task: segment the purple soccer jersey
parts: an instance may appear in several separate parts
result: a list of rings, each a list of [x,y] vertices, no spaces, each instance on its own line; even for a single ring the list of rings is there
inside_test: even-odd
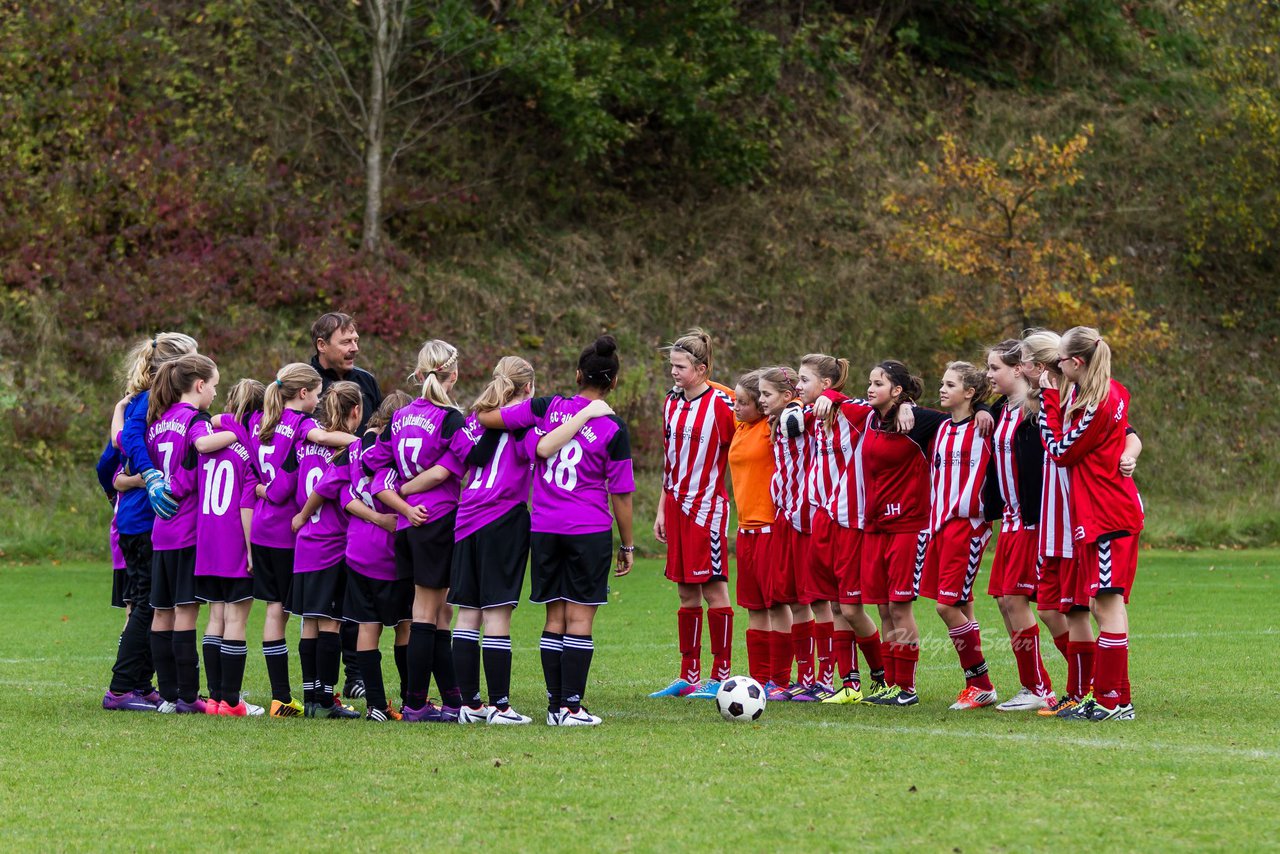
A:
[[[112,561],[112,567],[114,571],[120,571],[126,569],[126,563],[124,559],[123,553],[119,545],[119,533],[115,514],[118,509],[119,503],[119,495],[113,501],[113,514],[110,529],[110,546]],[[119,476],[119,469],[115,475]]]
[[[362,466],[367,474],[376,475],[383,469],[393,469],[400,484],[437,465],[443,466],[452,475],[428,491],[404,497],[408,505],[425,507],[429,519],[435,520],[446,516],[457,508],[461,474],[465,473],[465,461],[458,456],[453,439],[463,426],[465,420],[459,410],[441,407],[420,398],[396,412],[376,443],[364,452]],[[400,516],[397,523],[398,530],[409,528],[409,522]]]
[[[610,530],[613,524],[608,495],[633,493],[635,489],[628,432],[625,423],[616,416],[593,418],[550,459],[535,461],[531,530],[538,533],[587,534]],[[532,399],[500,410],[504,424],[510,431],[534,426],[536,435],[546,435],[591,403],[587,398],[576,395],[570,399],[557,396]]]
[[[191,404],[179,402],[172,406],[156,421],[148,426],[146,437],[147,451],[158,464],[168,483],[170,492],[178,504],[178,511],[168,520],[156,518],[152,533],[152,548],[157,551],[174,550],[194,546],[196,542],[196,530],[197,502],[195,477],[196,455],[192,438],[189,434],[192,422],[198,417],[204,417]]]
[[[368,521],[348,514],[348,522],[345,557],[351,570],[367,577],[391,582],[397,578],[394,557],[394,534]],[[378,513],[384,514],[392,512],[373,496],[386,487],[386,479],[392,475],[389,469],[382,471],[376,479],[364,471],[361,461],[366,445],[371,446],[376,439],[372,434],[367,434],[362,440],[351,445],[348,450],[350,458],[348,492],[341,500],[347,503],[354,499]]]
[[[293,451],[296,442],[304,440],[307,434],[318,426],[311,416],[300,411],[285,408],[269,442],[259,440],[259,426],[263,415],[256,412],[249,422],[249,445],[256,478],[263,484],[271,483]],[[266,499],[259,499],[255,505],[251,529],[251,542],[260,546],[289,549],[294,548],[295,536],[291,529],[291,520],[301,507],[295,503],[292,495],[285,495],[278,504]]]
[[[298,574],[326,569],[343,559],[346,546],[347,514],[339,508],[340,496],[345,496],[349,482],[349,469],[346,451],[336,454],[333,449],[303,440],[298,444],[293,464],[288,464],[268,489],[270,499],[280,490],[292,488],[297,508],[301,508],[314,491],[325,499],[320,506],[304,523],[297,535],[295,547],[294,573]]]
[[[502,431],[487,431],[472,414],[466,420],[464,427],[455,434],[454,443],[458,457],[467,460],[478,448],[483,451],[484,465],[469,465],[464,485],[461,491],[456,519],[455,540],[460,541],[502,516],[518,505],[528,503],[537,441],[533,430]]]
[[[234,578],[248,578],[248,549],[245,539],[241,514],[241,508],[252,508],[256,502],[254,491],[257,481],[246,441],[247,432],[228,415],[224,415],[221,422],[224,429],[229,429],[238,436],[237,441],[215,453],[198,455],[197,486],[198,506],[195,575]],[[199,418],[191,429],[192,440],[215,432],[208,421]]]

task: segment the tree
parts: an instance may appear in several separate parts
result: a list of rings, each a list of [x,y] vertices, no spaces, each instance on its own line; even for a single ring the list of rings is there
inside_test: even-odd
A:
[[[1002,161],[965,152],[952,134],[940,137],[941,159],[936,168],[920,163],[924,184],[916,190],[891,193],[881,205],[897,224],[888,241],[888,250],[903,261],[922,262],[946,273],[925,301],[938,312],[942,331],[958,343],[1016,334],[1026,327],[1040,325],[1061,329],[1076,325],[1099,326],[1118,346],[1162,345],[1167,340],[1167,325],[1153,324],[1149,313],[1136,306],[1132,287],[1119,276],[1115,257],[1097,258],[1078,240],[1051,233],[1038,206],[1048,194],[1073,187],[1083,177],[1079,164],[1093,134],[1091,125],[1063,144],[1051,144],[1038,134]]]

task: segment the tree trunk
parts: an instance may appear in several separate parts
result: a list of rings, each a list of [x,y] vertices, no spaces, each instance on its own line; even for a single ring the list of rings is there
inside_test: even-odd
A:
[[[368,0],[368,11],[371,17],[371,33],[373,39],[364,153],[366,186],[362,241],[362,249],[373,254],[380,254],[382,250],[381,216],[384,176],[383,165],[387,75],[390,45],[387,0]]]

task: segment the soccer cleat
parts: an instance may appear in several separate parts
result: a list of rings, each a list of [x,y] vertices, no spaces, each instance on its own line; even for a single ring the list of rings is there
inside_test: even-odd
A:
[[[273,718],[285,718],[303,716],[305,708],[294,698],[287,703],[273,699],[270,708],[269,716]]]
[[[560,710],[558,725],[563,727],[568,726],[594,726],[598,725],[603,721],[600,717],[590,714],[586,708],[582,707],[576,712],[572,711],[566,707]]]
[[[834,689],[821,684],[816,684],[811,691],[811,695],[817,702],[824,702],[834,697],[836,693]]]
[[[794,684],[786,690],[792,702],[818,702],[817,693],[818,689],[816,685],[803,686],[805,685]]]
[[[309,702],[304,702],[304,717],[308,718],[312,718],[316,716],[316,711],[318,707],[318,703],[307,701]]]
[[[242,695],[241,702],[245,707],[247,711],[247,716],[255,717],[264,716],[265,712],[264,707],[248,702]]]
[[[877,678],[873,677],[869,686],[863,689],[863,693],[864,699],[884,691],[888,689],[888,685],[883,678]]]
[[[1036,711],[1049,707],[1055,698],[1038,695],[1023,686],[1012,698],[997,705],[996,709],[1003,712],[1022,711]]]
[[[700,684],[696,683],[691,683],[683,679],[676,679],[671,684],[664,688],[649,694],[649,698],[674,697],[684,696],[697,690]]]
[[[1065,696],[1050,701],[1048,706],[1037,711],[1038,716],[1052,717],[1057,715],[1061,711],[1069,710],[1077,705],[1078,701]]]
[[[465,705],[460,708],[458,719],[458,723],[466,725],[467,724],[485,723],[488,719],[490,707],[483,705],[477,708],[473,708]]]
[[[362,679],[345,682],[341,695],[353,699],[359,699],[366,696],[366,687]]]
[[[1058,719],[1073,721],[1090,721],[1096,704],[1092,692],[1083,698],[1073,707],[1068,710],[1059,712],[1055,715]]]
[[[385,712],[388,719],[392,721],[398,721],[402,720],[402,715],[392,704],[388,703]]]
[[[356,711],[353,707],[335,701],[333,705],[327,707],[321,704],[315,704],[315,708],[313,714],[314,717],[330,719],[357,719],[361,717],[360,713]]]
[[[103,710],[122,711],[141,711],[152,712],[156,711],[156,706],[147,700],[143,695],[136,691],[127,692],[122,694],[116,694],[108,690],[104,695],[102,702]]]
[[[234,706],[230,705],[224,701],[219,701],[216,714],[222,716],[245,717],[251,714],[245,701],[241,700],[238,704]]]
[[[155,710],[159,713],[164,714],[175,714],[177,711],[177,705],[174,701],[162,700],[159,705],[157,705]]]
[[[904,707],[914,705],[919,703],[919,699],[916,691],[901,690],[900,688],[890,701],[886,702],[885,705],[897,707]]]
[[[365,718],[367,721],[374,722],[388,722],[390,719],[385,711],[375,708],[369,708],[366,713]]]
[[[862,701],[862,693],[853,687],[846,685],[836,691],[829,697],[821,701],[825,704],[841,705],[848,704],[856,704]]]
[[[420,708],[415,709],[407,705],[403,706],[401,710],[402,722],[411,723],[438,722],[439,718],[439,709],[432,702],[427,702]]]
[[[519,713],[513,708],[509,707],[504,710],[499,709],[496,707],[488,707],[487,723],[491,725],[522,725],[531,723],[532,719]]]
[[[154,706],[158,706],[164,700],[156,689],[150,687],[145,691],[139,691],[138,693],[148,702]]]
[[[765,685],[766,693],[766,698],[768,702],[782,702],[791,700],[790,694],[784,689],[780,687],[775,683],[770,682]]]
[[[721,682],[717,680],[707,680],[696,690],[686,695],[689,699],[715,699],[721,685]]]
[[[436,722],[443,723],[460,723],[460,717],[461,707],[457,707],[442,705],[439,710],[439,716]]]
[[[981,708],[993,704],[998,698],[995,689],[981,689],[975,686],[967,686],[959,694],[955,703],[950,706],[950,710],[969,710]]]
[[[206,714],[214,716],[218,716],[222,713],[219,710],[220,705],[222,704],[222,700],[217,700],[201,698],[204,699],[205,709]]]
[[[883,706],[886,705],[892,705],[900,692],[901,694],[901,688],[895,685],[886,686],[883,690],[863,698],[864,703]]]
[[[1120,721],[1131,721],[1135,719],[1135,711],[1132,704],[1118,704],[1112,709],[1095,702],[1093,709],[1089,716],[1089,720],[1093,722]]]
[[[178,714],[207,714],[207,702],[203,699],[198,697],[195,701],[188,703],[179,699],[175,705],[175,712]]]
[[[560,711],[556,711],[548,710],[546,716],[546,722],[547,726],[558,726],[560,723]]]

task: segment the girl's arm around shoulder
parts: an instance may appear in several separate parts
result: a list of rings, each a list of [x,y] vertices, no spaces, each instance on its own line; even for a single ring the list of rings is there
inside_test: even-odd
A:
[[[562,447],[570,441],[592,418],[612,416],[614,411],[605,400],[594,400],[573,416],[539,439],[536,452],[540,458],[547,459],[556,455]]]

